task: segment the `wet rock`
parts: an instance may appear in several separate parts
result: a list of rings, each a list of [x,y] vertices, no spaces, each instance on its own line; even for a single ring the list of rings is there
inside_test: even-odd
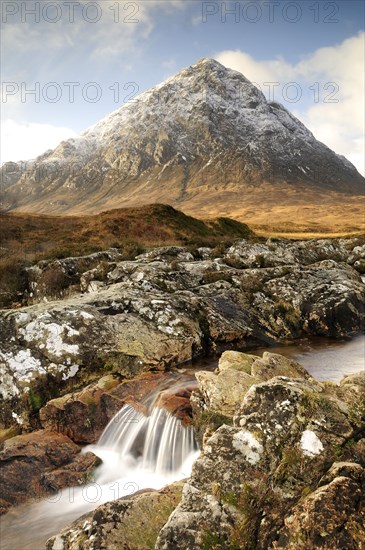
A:
[[[292,370],[296,378],[278,376],[250,387],[236,410],[233,426],[223,423],[204,443],[202,453],[193,466],[192,476],[185,485],[181,501],[161,531],[156,546],[158,550],[194,548],[257,548],[263,550],[269,548],[361,548],[365,541],[363,526],[364,505],[363,501],[364,471],[360,461],[363,451],[360,441],[356,443],[357,426],[342,400],[342,388],[334,385],[330,388],[310,379],[302,368],[282,358],[282,368]],[[269,355],[267,361],[280,369],[280,356]],[[251,360],[243,355],[242,362],[246,369]],[[232,365],[238,364],[239,356],[232,356]],[[337,461],[339,455],[353,457]],[[229,366],[222,371],[222,376],[230,371]],[[271,371],[262,369],[261,373],[265,376]],[[222,362],[226,367],[226,356]],[[357,382],[362,379],[354,377]]]
[[[100,458],[95,455],[91,452],[85,452],[87,453],[77,455],[72,461],[61,467],[53,470],[42,475],[41,480],[41,485],[47,490],[58,491],[66,487],[71,487],[84,484],[91,481],[93,470],[102,462]]]
[[[362,330],[364,317],[363,284],[357,271],[344,262],[358,257],[359,241],[325,241],[303,242],[237,243],[225,257],[199,260],[183,247],[166,247],[149,252],[132,261],[118,261],[118,257],[112,254],[114,261],[101,262],[97,276],[85,280],[87,294],[77,293],[64,299],[0,313],[0,359],[3,375],[1,394],[3,400],[0,427],[7,428],[14,424],[14,414],[24,426],[31,425],[30,417],[51,399],[97,380],[107,371],[132,378],[144,371],[169,369],[188,360],[233,347],[241,349],[283,341],[307,335],[318,334],[337,337]],[[254,268],[232,262],[232,254],[243,259],[266,249],[271,267]],[[91,282],[98,283],[96,288],[89,289]]]
[[[79,455],[81,449],[65,435],[44,430],[27,434],[16,436],[4,442],[0,453],[2,497],[8,506],[22,503],[32,498],[39,498],[53,492],[59,487],[67,487],[69,482],[73,484],[86,479],[100,460],[92,453],[83,456]],[[54,474],[54,485],[46,479],[52,480]]]
[[[104,504],[89,514],[83,516],[61,532],[47,541],[46,550],[122,550],[144,550],[148,548],[154,548],[158,533],[181,498],[182,482],[170,485],[159,491],[145,490],[128,497]]]
[[[180,391],[172,393],[169,391],[162,392],[156,402],[156,406],[164,409],[171,414],[181,420],[183,425],[187,426],[192,424],[192,410],[190,400],[190,398],[192,391],[196,386],[195,385],[190,388],[185,389],[184,391]]]
[[[108,400],[108,406],[105,405],[105,394],[108,393],[121,382],[110,374],[101,378],[97,383],[89,385],[79,392],[75,392],[49,401],[39,412],[40,420],[43,428],[53,431],[61,432],[69,437],[74,441],[78,443],[95,443],[100,436],[104,428],[114,415],[123,406],[123,401],[119,400]]]

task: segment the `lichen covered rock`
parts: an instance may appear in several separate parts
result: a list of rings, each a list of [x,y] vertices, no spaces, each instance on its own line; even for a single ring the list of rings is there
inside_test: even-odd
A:
[[[55,536],[48,540],[46,546],[47,550],[144,550],[150,548],[154,548],[158,533],[181,498],[182,483],[180,482],[166,487],[160,491],[146,490],[136,493],[130,497],[126,497],[100,506],[94,511],[78,519],[70,526]]]
[[[1,396],[3,400],[0,427],[6,429],[18,424],[24,429],[37,427],[32,418],[48,400],[74,391],[97,380],[104,374],[111,372],[131,378],[144,371],[170,368],[189,360],[234,346],[240,349],[282,341],[313,334],[340,336],[361,330],[364,316],[363,285],[359,273],[352,267],[363,252],[358,241],[323,241],[304,242],[250,243],[246,241],[237,242],[225,255],[224,249],[218,257],[202,257],[199,252],[193,255],[184,247],[164,247],[139,256],[134,261],[121,261],[116,250],[77,259],[71,258],[58,262],[62,269],[79,275],[83,264],[92,266],[95,261],[102,262],[84,274],[86,283],[54,301],[38,303],[18,310],[1,311],[0,316],[0,360],[2,367]],[[269,259],[259,267],[243,260],[264,251]],[[50,267],[47,262],[38,267],[42,273]],[[94,289],[89,286],[91,282],[98,283]]]
[[[289,369],[295,378],[279,375],[262,382],[252,384],[236,407],[232,425],[224,423],[208,437],[203,438],[203,450],[193,467],[192,475],[184,487],[182,500],[160,533],[156,546],[158,550],[220,548],[234,549],[317,548],[361,548],[365,545],[364,516],[364,447],[359,439],[359,423],[343,399],[343,386],[327,385],[316,382],[299,366],[278,355],[268,354],[254,370],[255,360],[242,356],[243,367],[263,376]],[[351,380],[353,407],[361,410],[363,395],[362,376],[354,376]],[[200,405],[209,411],[210,398],[205,379],[199,379],[203,389],[200,396]],[[222,357],[223,372],[213,375],[218,379],[230,371],[227,357]],[[243,374],[239,367],[239,355],[232,356],[233,371]],[[345,462],[337,461],[343,455]],[[263,368],[265,360],[269,369]]]

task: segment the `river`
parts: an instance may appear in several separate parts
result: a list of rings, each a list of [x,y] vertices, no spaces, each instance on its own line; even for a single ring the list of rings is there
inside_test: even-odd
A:
[[[74,519],[96,507],[106,501],[133,493],[137,490],[149,487],[159,488],[171,482],[188,476],[198,451],[190,428],[183,428],[179,422],[167,415],[153,414],[147,419],[136,417],[136,413],[128,407],[123,409],[105,431],[97,445],[89,445],[84,450],[91,450],[103,459],[103,463],[96,471],[95,483],[88,486],[66,489],[56,495],[35,503],[18,506],[1,518],[1,550],[42,550],[46,540]],[[317,379],[339,382],[342,377],[365,369],[365,336],[360,335],[351,339],[335,340],[327,338],[309,338],[289,345],[258,349],[248,352],[260,355],[265,351],[283,354],[299,362]],[[203,360],[194,364],[194,370],[204,370],[215,368],[217,360]],[[141,447],[141,436],[144,441],[142,450],[138,456],[133,456],[133,445],[136,440]],[[191,368],[187,371],[187,380],[191,381]],[[120,422],[121,418],[129,418],[132,420]],[[174,460],[166,460],[172,453]]]

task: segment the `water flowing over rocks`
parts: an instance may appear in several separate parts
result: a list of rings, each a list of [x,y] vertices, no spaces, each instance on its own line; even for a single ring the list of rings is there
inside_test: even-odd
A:
[[[90,385],[79,391],[49,401],[39,412],[40,421],[43,428],[56,431],[65,434],[77,443],[95,443],[99,438],[106,425],[125,404],[131,405],[137,410],[144,414],[148,413],[152,405],[163,408],[181,420],[187,425],[191,423],[191,416],[190,395],[192,390],[196,388],[196,383],[187,376],[172,372],[168,379],[163,373],[145,373],[133,379],[120,382],[117,376],[107,375],[103,377],[96,383]],[[177,384],[170,387],[174,376]]]
[[[164,247],[138,256],[132,261],[118,261],[117,251],[97,265],[98,284],[95,288],[95,274],[80,269],[69,293],[64,299],[48,301],[53,292],[40,284],[42,301],[19,309],[0,312],[0,360],[3,368],[1,394],[3,401],[1,423],[4,430],[18,424],[25,430],[36,427],[38,411],[49,400],[80,389],[109,373],[131,378],[149,370],[166,370],[190,360],[232,347],[247,349],[254,346],[287,341],[305,335],[325,335],[337,337],[362,330],[364,316],[363,283],[355,265],[364,253],[360,239],[336,240],[320,240],[291,242],[282,240],[263,243],[238,242],[218,256],[216,250],[200,249],[192,252],[182,247]],[[81,265],[81,259],[59,260],[58,267],[69,273],[70,266]],[[42,280],[42,269],[48,270],[49,265],[37,265]],[[91,265],[84,259],[84,265]]]
[[[182,493],[180,484],[171,485],[156,493],[146,490],[101,506],[78,519],[47,542],[47,550],[95,550],[111,548],[171,550],[238,549],[271,549],[346,548],[355,550],[365,545],[364,519],[365,457],[365,372],[344,378],[340,385],[317,382],[297,363],[277,354],[265,353],[262,358],[244,353],[226,351],[221,358],[215,373],[203,371],[197,373],[198,387],[192,398],[195,428],[205,431],[202,452],[194,464],[191,477],[185,482]],[[230,393],[224,387],[224,376],[232,373],[244,375],[242,381],[237,377],[236,384],[241,388],[232,397],[229,409],[223,398]],[[231,389],[231,378],[227,376],[227,387]],[[212,377],[218,382],[214,391]]]

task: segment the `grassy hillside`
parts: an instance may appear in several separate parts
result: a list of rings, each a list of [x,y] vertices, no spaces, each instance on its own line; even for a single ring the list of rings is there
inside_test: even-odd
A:
[[[226,218],[219,218],[203,221],[186,215],[170,206],[156,204],[137,208],[117,209],[90,216],[51,216],[20,213],[0,213],[1,234],[0,245],[0,307],[7,307],[17,302],[18,291],[24,286],[25,268],[43,259],[53,259],[85,255],[113,247],[120,248],[126,259],[132,258],[146,249],[169,244],[179,244],[189,246],[215,246],[228,243],[238,238],[249,238],[255,235],[245,224]]]

